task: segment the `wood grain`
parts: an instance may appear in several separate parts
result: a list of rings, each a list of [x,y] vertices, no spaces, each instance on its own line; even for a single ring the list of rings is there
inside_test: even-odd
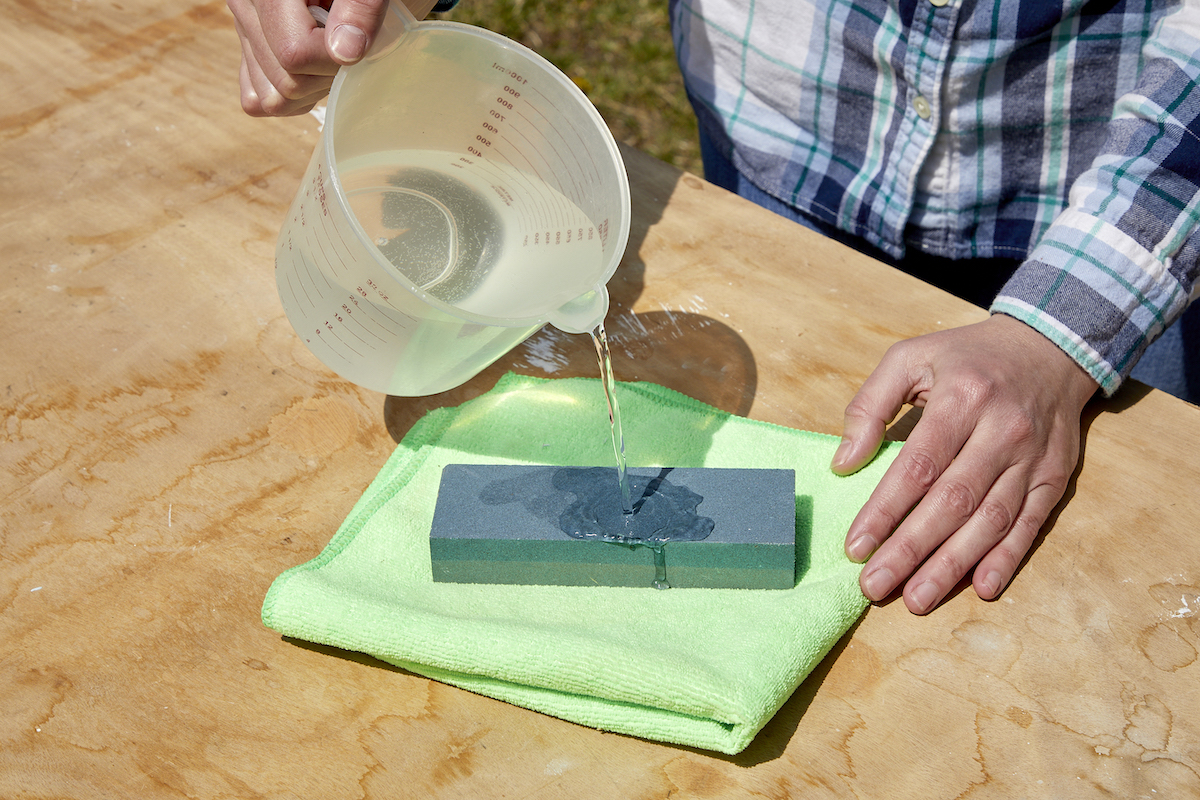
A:
[[[358,655],[281,639],[258,622],[261,598],[277,573],[318,554],[402,434],[425,412],[485,392],[505,369],[547,377],[596,374],[589,341],[546,329],[469,384],[434,398],[387,398],[342,383],[299,345],[278,305],[272,273],[274,236],[318,136],[315,119],[251,120],[239,112],[236,85],[238,42],[223,2],[135,1],[112,4],[10,4],[3,39],[6,108],[0,116],[3,325],[0,352],[0,796],[29,798],[560,797],[617,798],[1187,797],[1200,795],[1200,549],[1197,544],[1200,410],[1136,385],[1089,409],[1084,454],[1069,494],[1008,592],[990,604],[963,590],[927,619],[912,618],[898,602],[870,609],[749,748],[734,759],[594,731],[431,682]],[[608,322],[619,379],[656,381],[741,415],[836,434],[846,402],[892,341],[982,318],[982,312],[637,153],[625,150],[636,207],[630,250],[614,281]]]

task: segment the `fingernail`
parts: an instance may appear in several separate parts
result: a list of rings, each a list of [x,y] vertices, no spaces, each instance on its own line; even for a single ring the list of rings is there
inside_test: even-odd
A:
[[[365,53],[367,42],[367,37],[363,30],[353,25],[345,24],[336,27],[330,34],[329,45],[336,57],[344,62],[355,62],[361,59]]]
[[[851,441],[848,439],[843,439],[835,453],[832,460],[832,465],[834,469],[844,468],[843,462],[849,455],[851,447]]]
[[[982,599],[993,599],[998,595],[1002,581],[1002,577],[999,572],[993,570],[988,573],[982,582],[982,586],[986,596]]]
[[[877,602],[886,597],[893,587],[895,580],[891,571],[885,568],[880,568],[866,577],[864,581],[864,593],[870,601]]]
[[[915,588],[912,593],[911,598],[919,613],[925,613],[936,601],[940,592],[939,587],[931,581],[926,581]]]
[[[866,560],[877,547],[877,543],[868,535],[863,534],[854,540],[847,549],[847,553],[851,560],[861,563]]]

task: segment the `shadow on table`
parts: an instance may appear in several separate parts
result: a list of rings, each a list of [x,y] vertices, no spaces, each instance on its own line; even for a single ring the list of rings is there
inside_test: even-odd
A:
[[[728,755],[693,747],[656,742],[652,744],[695,753],[725,761],[740,767],[752,767],[775,760],[782,756],[797,730],[801,721],[836,661],[844,650],[862,620],[861,617],[818,664],[744,751],[735,755]],[[422,677],[418,674],[363,653],[284,636],[283,641],[312,652],[407,676]]]
[[[662,385],[731,414],[745,416],[753,405],[758,379],[755,359],[746,343],[731,327],[704,315],[674,311],[626,314],[606,322],[615,379],[620,382],[647,381]],[[383,420],[392,439],[398,443],[420,418],[435,408],[455,407],[488,392],[506,372],[549,378],[599,378],[599,364],[590,336],[565,333],[546,327],[479,375],[460,387],[429,397],[388,396],[384,401]]]
[[[714,758],[748,769],[778,759],[783,755],[799,727],[801,721],[833,666],[844,650],[862,621],[860,617],[809,674],[791,696],[759,732],[752,742],[742,752],[735,755],[728,755],[700,749],[675,745],[668,746]]]
[[[312,642],[289,636],[281,636],[284,642],[315,653],[357,663],[365,666],[383,669],[394,673],[416,677],[422,676],[390,663],[361,652],[343,649],[328,645]]]

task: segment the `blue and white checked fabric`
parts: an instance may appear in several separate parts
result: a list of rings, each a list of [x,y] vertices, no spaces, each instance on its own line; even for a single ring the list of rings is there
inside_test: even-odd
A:
[[[895,257],[916,251],[957,259],[1009,257],[1025,260],[991,308],[1027,322],[1071,354],[1111,395],[1149,343],[1183,312],[1198,285],[1200,157],[1200,0],[994,0],[671,0],[671,16],[677,54],[700,124],[745,176],[766,192],[818,220],[852,233]]]

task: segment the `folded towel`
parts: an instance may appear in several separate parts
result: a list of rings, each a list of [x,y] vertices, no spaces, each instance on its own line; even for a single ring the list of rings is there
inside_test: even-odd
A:
[[[857,584],[860,568],[843,555],[844,533],[899,448],[889,443],[868,467],[850,477],[837,477],[828,468],[839,438],[739,418],[652,383],[621,383],[617,388],[631,465],[787,468],[797,471],[797,585],[791,590],[685,589],[440,584],[432,581],[428,539],[442,467],[449,463],[527,463],[611,467],[613,456],[602,385],[595,379],[538,379],[508,374],[491,391],[460,406],[432,411],[413,426],[320,556],[279,575],[264,600],[263,623],[288,636],[368,654],[426,677],[591,727],[732,754],[746,746],[868,605]]]

